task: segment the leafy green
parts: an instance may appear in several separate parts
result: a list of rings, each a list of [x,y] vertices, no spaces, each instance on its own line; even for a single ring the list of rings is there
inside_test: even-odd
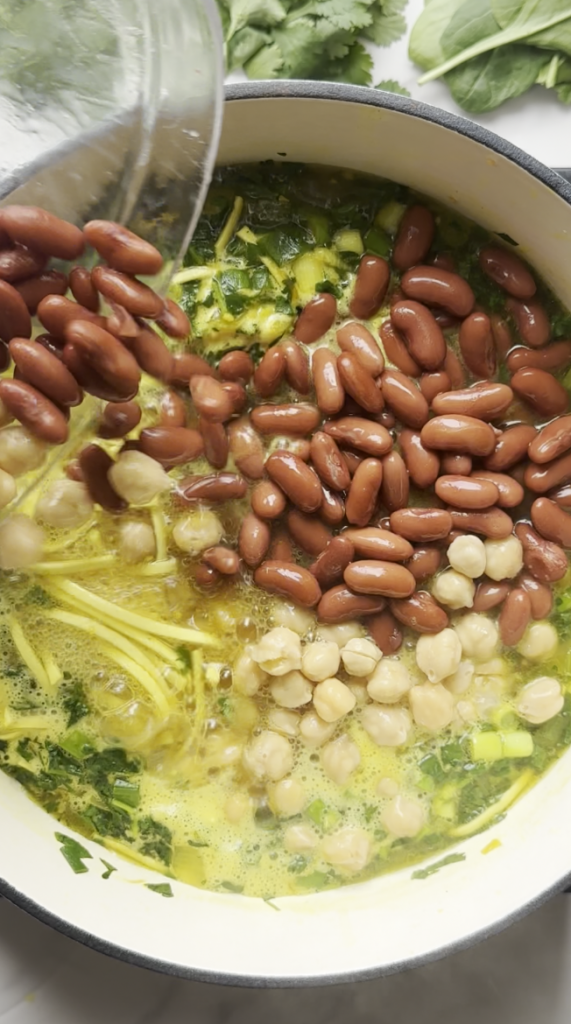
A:
[[[442,868],[450,864],[460,862],[466,860],[466,855],[462,853],[453,853],[446,856],[440,860],[424,868],[416,870],[412,872],[412,879],[425,879],[436,873]]]
[[[116,872],[118,870],[114,866],[107,861],[100,857],[101,862],[104,866],[106,870],[104,872],[101,876],[102,879],[106,880],[110,877],[112,873]]]
[[[66,711],[68,716],[67,721],[68,728],[76,724],[79,720],[88,715],[90,710],[88,705],[83,687],[79,682],[73,682],[66,686],[66,691],[62,702],[64,710]]]
[[[396,80],[388,79],[378,83],[375,87],[377,89],[390,92],[407,97],[411,97],[410,91],[401,85]]]
[[[145,887],[154,892],[166,898],[173,898],[174,895],[172,891],[171,885],[168,883],[146,883]]]
[[[88,872],[88,867],[82,862],[86,859],[92,859],[92,855],[86,848],[73,838],[57,831],[54,836],[61,845],[60,851],[69,865],[76,874]]]
[[[167,866],[170,865],[172,858],[172,834],[168,827],[156,821],[150,816],[145,816],[139,820],[139,833],[144,841],[141,845],[141,851],[144,855],[155,857],[164,862]]]

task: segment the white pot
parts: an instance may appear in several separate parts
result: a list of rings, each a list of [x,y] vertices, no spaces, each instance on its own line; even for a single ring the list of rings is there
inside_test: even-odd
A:
[[[426,962],[491,934],[562,888],[571,870],[571,750],[497,825],[453,848],[466,856],[424,880],[414,880],[410,868],[361,884],[306,897],[278,898],[270,905],[259,899],[210,893],[172,882],[173,899],[163,898],[140,883],[163,881],[158,875],[122,861],[96,844],[79,839],[92,855],[85,874],[73,874],[63,857],[53,832],[65,830],[28,799],[23,789],[0,772],[0,889],[7,897],[53,926],[97,949],[123,959],[174,974],[220,982],[275,986],[331,982],[369,977]],[[497,137],[467,121],[405,99],[355,87],[304,83],[257,84],[230,89],[219,156],[222,163],[281,159],[338,165],[391,178],[434,196],[482,224],[516,239],[534,266],[571,309],[571,187],[551,171]],[[119,869],[104,881],[101,855]]]

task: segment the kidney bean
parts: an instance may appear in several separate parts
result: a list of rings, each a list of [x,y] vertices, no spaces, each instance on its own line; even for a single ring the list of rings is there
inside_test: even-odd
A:
[[[240,554],[246,564],[251,567],[257,567],[266,556],[270,545],[271,535],[269,526],[253,512],[248,512],[244,517],[241,524],[238,540],[238,546]]]
[[[482,381],[468,388],[450,391],[439,394],[433,399],[432,408],[437,415],[452,415],[457,414],[475,417],[476,419],[491,420],[499,418],[507,411],[513,400],[513,393],[511,388],[501,383]]]
[[[70,271],[69,280],[70,289],[76,302],[81,306],[95,314],[99,313],[100,303],[100,298],[91,278],[91,273],[87,268],[76,266]]]
[[[196,375],[207,376],[214,378],[218,377],[217,371],[203,358],[193,353],[184,352],[173,355],[169,374],[167,381],[170,385],[181,387],[188,387],[191,378]]]
[[[254,364],[250,355],[242,349],[238,349],[226,353],[219,362],[218,370],[221,381],[234,381],[246,385],[251,379],[254,372]]]
[[[395,241],[393,256],[393,263],[398,270],[403,271],[418,264],[424,262],[433,242],[435,231],[435,223],[434,218],[430,210],[423,206],[416,204],[406,210],[399,226]]]
[[[397,370],[385,370],[381,377],[382,393],[387,404],[395,414],[398,419],[407,426],[419,430],[427,421],[429,417],[429,408],[426,399],[422,393],[410,380],[405,374]]]
[[[43,270],[47,261],[46,255],[22,246],[16,246],[11,248],[0,251],[0,279],[14,284],[39,275]]]
[[[154,319],[160,317],[163,312],[164,306],[163,300],[149,287],[136,279],[117,270],[102,266],[97,266],[92,271],[92,280],[95,287],[105,298],[124,307],[132,315]]]
[[[507,367],[511,374],[525,367],[536,367],[548,371],[556,371],[566,368],[571,362],[571,341],[561,341],[552,343],[541,349],[532,349],[522,346],[515,347],[507,356]]]
[[[293,332],[296,339],[304,344],[309,345],[320,339],[333,325],[337,311],[337,305],[335,297],[328,293],[322,293],[311,299],[305,306],[298,317]]]
[[[351,416],[329,421],[323,425],[323,429],[325,433],[332,437],[339,443],[350,446],[373,456],[381,456],[387,453],[392,447],[392,439],[386,428],[374,422],[360,417]]]
[[[422,372],[421,368],[410,354],[403,338],[393,325],[390,320],[386,320],[381,326],[380,331],[380,335],[387,360],[393,364],[402,372],[413,378],[419,377]]]
[[[366,456],[364,454],[355,452],[350,450],[344,450],[342,454],[348,467],[351,478],[352,477]]]
[[[169,426],[182,427],[186,425],[186,407],[182,398],[173,391],[169,390],[164,393],[161,399],[160,406],[159,425],[164,426]]]
[[[333,491],[343,491],[349,488],[351,479],[347,463],[333,438],[321,431],[317,431],[313,436],[310,445],[310,456],[314,467],[323,483]]]
[[[160,463],[166,469],[195,460],[203,454],[204,448],[203,438],[198,430],[181,427],[158,427],[144,429],[139,436],[139,444],[140,450]]]
[[[430,306],[437,306],[456,317],[465,317],[471,312],[475,300],[473,291],[467,282],[458,274],[438,267],[422,265],[417,265],[405,271],[400,282],[402,290],[407,297]]]
[[[319,554],[315,562],[309,567],[309,571],[315,576],[321,588],[326,590],[333,586],[339,580],[343,578],[343,573],[352,560],[354,552],[353,545],[344,535],[330,538],[327,544]]]
[[[413,555],[412,545],[402,537],[388,530],[381,529],[377,527],[369,527],[358,529],[347,528],[341,536],[349,540],[357,554],[366,558],[385,561],[404,561]]]
[[[319,479],[313,470],[309,467],[297,456],[288,452],[274,452],[268,459],[266,463],[266,470],[271,479],[279,486],[297,508],[304,512],[310,513],[317,511],[322,502],[322,491]]]
[[[269,554],[271,560],[285,562],[295,562],[292,541],[287,531],[282,528],[278,528],[275,532],[270,545]]]
[[[513,522],[509,515],[496,506],[482,511],[474,510],[467,511],[450,507],[448,510],[451,516],[453,528],[468,533],[476,533],[491,539],[502,539],[510,535],[513,529]]]
[[[388,262],[382,257],[364,254],[361,258],[357,272],[352,299],[349,304],[349,308],[352,315],[360,319],[366,320],[374,316],[383,305],[390,279],[390,268]]]
[[[461,509],[474,510],[486,509],[498,502],[499,496],[499,490],[493,482],[472,477],[466,477],[455,475],[442,476],[436,481],[435,490],[438,497],[448,504]]]
[[[549,492],[548,496],[553,500],[561,507],[567,509],[571,509],[571,484],[567,484]]]
[[[318,621],[329,624],[334,624],[348,621],[382,611],[385,606],[385,599],[378,595],[373,596],[354,593],[342,584],[325,591],[317,607],[317,615]]]
[[[262,434],[298,434],[303,435],[311,433],[317,426],[320,420],[320,414],[316,407],[307,403],[299,403],[297,404],[267,405],[260,405],[251,411],[251,419],[255,428]]]
[[[513,647],[521,640],[531,619],[531,604],[529,595],[526,590],[517,586],[508,593],[500,612],[498,623],[501,641],[505,646]]]
[[[443,365],[443,369],[450,379],[452,389],[459,389],[464,387],[466,383],[466,377],[460,359],[454,350],[449,345],[446,350],[446,353]]]
[[[79,405],[82,400],[82,393],[74,378],[60,360],[37,342],[21,338],[13,338],[9,345],[9,352],[17,368],[26,382],[39,390],[48,398],[58,405],[73,406]]]
[[[93,501],[107,511],[118,512],[125,508],[126,504],[114,490],[108,478],[109,469],[114,465],[113,461],[106,451],[96,444],[89,444],[79,453],[78,460],[83,480]]]
[[[0,398],[9,413],[16,419],[33,435],[51,444],[61,444],[68,439],[68,423],[65,415],[58,407],[35,388],[24,381],[6,378],[0,381]]]
[[[192,375],[189,383],[190,393],[195,407],[200,416],[211,422],[219,423],[227,421],[232,416],[233,408],[231,396],[227,394],[221,383],[209,376]]]
[[[139,424],[141,417],[141,408],[135,401],[121,403],[110,403],[105,406],[97,432],[100,437],[106,439],[123,437],[132,431]],[[141,445],[141,450],[145,449]]]
[[[244,497],[247,490],[247,482],[240,476],[227,471],[203,476],[190,476],[181,481],[178,491],[178,496],[183,503],[188,503],[200,500],[220,502]]]
[[[46,330],[55,337],[62,338],[67,324],[72,321],[83,320],[93,323],[103,329],[106,328],[106,319],[93,313],[79,304],[59,295],[49,295],[40,301],[37,310],[38,318]]]
[[[526,367],[517,371],[511,379],[511,385],[515,393],[541,415],[550,417],[560,415],[569,409],[569,396],[563,385],[559,383],[553,375],[539,368]]]
[[[337,359],[337,366],[340,379],[345,392],[354,398],[358,405],[370,413],[378,413],[383,409],[384,403],[383,396],[372,377],[365,369],[363,365],[355,355],[349,352],[344,352]]]
[[[77,482],[84,482],[84,476],[78,460],[74,459],[69,462],[65,467],[64,471],[67,478]]]
[[[308,394],[311,389],[311,381],[308,358],[302,347],[295,341],[289,340],[280,343],[280,347],[283,351],[285,356],[285,374],[286,380],[290,387],[297,392],[304,395]]]
[[[140,379],[139,367],[133,355],[112,335],[92,322],[84,320],[69,321],[64,328],[66,347],[71,344],[99,374],[113,386],[119,383],[127,388],[137,387]],[[66,349],[64,349],[64,361],[66,361]]]
[[[270,480],[261,480],[254,488],[251,494],[251,502],[253,510],[258,517],[264,519],[275,519],[279,517],[285,509],[287,503],[285,496],[278,486]]]
[[[449,377],[444,371],[437,371],[433,373],[426,373],[422,374],[419,384],[421,392],[428,404],[432,402],[436,395],[450,390],[451,384]]]
[[[159,273],[163,265],[162,256],[156,248],[122,225],[115,222],[102,220],[92,220],[85,225],[84,232],[87,241],[112,268],[127,274],[153,275]]]
[[[128,348],[132,344],[132,339],[136,338],[140,331],[140,327],[137,322],[125,308],[115,303],[111,303],[112,314],[106,318],[106,329],[124,343]],[[140,321],[141,326],[146,326],[145,321]]]
[[[484,464],[487,471],[502,472],[509,469],[525,457],[529,445],[537,435],[536,427],[526,424],[519,424],[505,430],[497,440],[493,451],[485,460]]]
[[[443,331],[449,329],[458,328],[461,322],[460,320],[444,310],[432,307],[433,314],[436,321],[439,326]]]
[[[469,455],[455,454],[444,454],[441,459],[441,473],[446,474],[465,476],[469,476],[472,470],[472,459]]]
[[[364,460],[357,469],[353,477],[346,500],[346,517],[351,524],[359,526],[366,526],[372,516],[377,500],[382,480],[383,472],[382,464],[378,459],[370,458]]]
[[[445,510],[437,508],[405,508],[393,512],[390,516],[390,526],[392,531],[414,543],[424,543],[442,539],[446,537],[452,528],[452,519],[450,513]]]
[[[425,447],[434,449],[468,454],[478,457],[489,455],[494,450],[496,438],[493,430],[489,425],[474,417],[460,414],[437,416],[428,422],[422,429],[420,434],[422,443]]]
[[[322,523],[318,517],[310,516],[293,509],[287,514],[287,527],[296,544],[310,555],[315,556],[319,555],[327,546],[332,537],[330,530]]]
[[[238,414],[243,410],[247,402],[247,396],[245,388],[239,382],[229,381],[225,381],[219,385],[229,398],[231,403],[233,413]]]
[[[531,612],[533,620],[539,620],[547,618],[551,613],[553,606],[553,594],[551,589],[548,585],[541,583],[531,575],[521,574],[518,580],[519,584],[529,595],[531,606]]]
[[[0,372],[6,370],[10,364],[10,355],[8,346],[4,342],[0,342]],[[16,376],[16,371],[14,375]]]
[[[128,339],[128,348],[143,371],[156,379],[165,382],[172,382],[174,358],[159,335],[147,325],[138,327],[136,336]],[[127,341],[123,335],[123,340],[126,346]]]
[[[7,343],[14,337],[29,338],[31,334],[31,320],[25,301],[15,287],[5,281],[0,280],[0,339]]]
[[[539,534],[546,539],[554,542],[567,549],[571,548],[571,518],[557,503],[546,497],[542,497],[535,500],[531,507],[531,517],[533,525]]]
[[[480,267],[487,276],[504,290],[517,299],[523,300],[532,298],[536,291],[536,284],[529,270],[520,258],[514,253],[500,246],[489,245],[480,250],[479,259]]]
[[[424,369],[430,371],[437,370],[442,364],[446,355],[446,346],[443,334],[432,313],[424,306],[413,300],[405,300],[395,304],[391,311],[391,321],[394,327],[404,334],[407,346],[414,361]]]
[[[228,459],[229,447],[229,443],[227,431],[223,424],[213,422],[200,418],[198,422],[198,429],[202,438],[204,447],[204,454],[207,460],[212,467],[218,469],[223,469],[226,465]]]
[[[191,333],[191,327],[190,322],[185,312],[171,298],[165,298],[163,309],[160,315],[154,318],[155,322],[168,337],[178,339],[187,339]]]
[[[389,431],[393,429],[396,425],[396,418],[393,413],[386,409],[385,409],[374,419],[383,426]]]
[[[321,589],[315,577],[307,570],[291,563],[284,563],[276,561],[265,561],[254,571],[254,582],[263,590],[288,598],[298,605],[305,607],[312,607],[318,604],[321,598]]]
[[[71,343],[66,343],[61,353],[61,358],[72,375],[83,390],[107,402],[121,402],[128,401],[136,395],[139,385],[117,378],[111,382],[90,365],[77,346]]]
[[[571,416],[562,416],[546,426],[534,437],[529,446],[528,451],[529,456],[535,463],[544,464],[551,461],[571,448]]]
[[[76,259],[84,252],[85,241],[82,231],[73,225],[38,207],[33,206],[9,205],[0,210],[0,223],[2,229],[14,243],[29,247],[47,256],[52,256],[66,260]]]
[[[453,272],[455,272],[457,268],[456,260],[450,252],[439,252],[431,261],[431,265],[443,269]]]
[[[515,525],[515,534],[521,542],[523,547],[523,561],[525,569],[534,577],[542,583],[553,583],[563,578],[567,570],[567,559],[563,550],[560,546],[543,538],[527,523],[521,522]]]
[[[337,526],[341,524],[345,517],[345,503],[340,495],[332,492],[327,487],[322,487],[322,504],[318,512],[321,519],[329,526]]]
[[[511,587],[511,583],[506,581],[497,582],[489,581],[482,581],[477,585],[473,602],[472,611],[480,613],[486,612],[502,604],[509,592]]]
[[[542,305],[536,300],[521,301],[514,298],[507,298],[506,307],[514,318],[518,332],[525,344],[533,348],[540,348],[549,341],[551,330],[548,316]]]
[[[223,545],[218,545],[205,550],[202,555],[203,562],[215,569],[219,574],[233,576],[239,571],[240,565],[240,560],[238,554],[233,550]]]
[[[502,508],[514,508],[521,504],[524,498],[524,489],[519,481],[506,474],[496,473],[483,470],[475,470],[472,474],[472,479],[479,480],[485,482],[490,482],[497,488],[498,496],[496,503]]]
[[[383,611],[367,617],[366,626],[373,641],[386,657],[397,652],[401,647],[403,638],[402,633],[396,620],[392,613],[387,608]]]
[[[495,375],[497,366],[496,349],[490,318],[483,312],[474,312],[463,321],[460,327],[458,339],[461,354],[467,367],[474,376],[489,380]]]
[[[435,634],[440,632],[449,625],[449,619],[447,613],[439,606],[431,595],[425,591],[417,591],[408,598],[403,600],[391,600],[390,609],[392,613],[399,622],[418,633],[425,634]]]
[[[67,290],[68,282],[66,275],[55,270],[51,270],[15,283],[14,287],[23,300],[30,314],[34,315],[41,300],[51,294],[64,295]]]
[[[264,470],[264,451],[261,439],[252,426],[249,417],[245,416],[228,424],[228,431],[230,451],[238,468],[248,479],[257,480],[263,476]]]
[[[414,577],[407,569],[397,563],[374,560],[363,560],[350,563],[344,573],[344,580],[348,587],[358,593],[375,594],[392,598],[406,598],[414,592],[416,584]]]
[[[220,573],[211,566],[200,562],[195,568],[194,579],[195,585],[201,589],[207,590],[211,590],[220,584],[222,577]]]
[[[411,556],[405,563],[405,567],[411,572],[417,582],[421,582],[432,576],[440,569],[442,562],[442,551],[437,547],[426,545],[414,548]]]
[[[273,450],[286,451],[296,455],[305,462],[309,462],[310,456],[310,441],[305,438],[285,435],[281,437],[277,436]]]
[[[419,434],[405,428],[399,433],[399,441],[404,460],[410,477],[415,485],[423,490],[431,486],[438,476],[440,469],[440,462],[438,456],[432,451],[424,447]]]
[[[500,362],[505,362],[507,355],[513,344],[512,333],[509,323],[499,314],[495,313],[490,315],[490,320],[496,353]]]
[[[391,513],[408,505],[409,495],[409,478],[405,462],[399,453],[394,450],[382,458],[383,471],[380,495],[382,503],[390,514]]]
[[[312,370],[317,404],[322,413],[327,416],[335,415],[342,409],[345,398],[345,393],[341,382],[337,365],[337,358],[326,346],[315,350],[312,355]]]
[[[370,331],[362,324],[350,321],[338,329],[336,336],[337,343],[341,351],[353,354],[371,376],[376,377],[380,375],[384,368],[384,358],[379,345]]]

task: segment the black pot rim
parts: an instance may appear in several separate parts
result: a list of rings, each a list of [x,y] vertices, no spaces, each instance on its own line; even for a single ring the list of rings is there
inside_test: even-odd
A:
[[[519,920],[571,884],[571,868],[569,873],[513,912],[500,920],[432,951],[386,967],[368,968],[358,971],[302,977],[271,978],[253,975],[237,975],[188,967],[140,953],[97,936],[49,911],[0,877],[0,894],[24,911],[68,937],[96,951],[124,962],[175,977],[228,986],[258,988],[305,988],[370,980],[408,969],[419,967],[465,949],[501,931]],[[554,171],[506,140],[478,124],[430,105],[398,95],[359,86],[313,81],[263,81],[226,86],[226,102],[278,98],[313,99],[348,102],[388,109],[425,120],[472,139],[512,161],[551,189],[571,206],[571,184]]]

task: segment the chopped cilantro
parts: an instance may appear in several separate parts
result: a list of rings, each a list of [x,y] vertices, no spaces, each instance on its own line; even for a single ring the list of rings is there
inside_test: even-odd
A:
[[[154,857],[164,862],[167,866],[170,865],[172,858],[172,833],[168,827],[158,822],[150,816],[145,816],[140,819],[139,824],[139,835],[144,840],[141,846],[141,852],[148,856]]]
[[[76,681],[67,686],[65,694],[62,703],[67,715],[67,724],[68,728],[74,725],[85,716],[89,714],[90,709],[87,703],[85,692],[81,684]]]

